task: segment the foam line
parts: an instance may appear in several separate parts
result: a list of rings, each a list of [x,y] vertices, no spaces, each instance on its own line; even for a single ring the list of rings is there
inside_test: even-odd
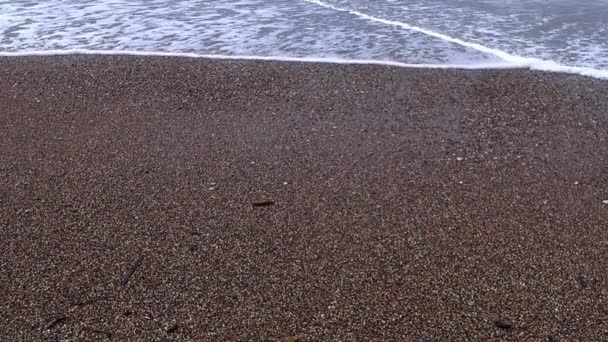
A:
[[[333,58],[311,57],[286,57],[276,56],[222,55],[170,52],[154,52],[119,50],[98,50],[76,49],[70,49],[66,50],[27,51],[19,52],[0,52],[0,57],[43,56],[74,55],[82,54],[87,55],[122,55],[145,56],[174,57],[199,58],[230,60],[278,61],[293,62],[316,63],[345,64],[363,64],[382,65],[409,68],[455,69],[499,69],[526,68],[525,64],[521,66],[508,63],[466,64],[411,64],[392,61],[374,60],[357,60]]]
[[[348,13],[364,19],[388,25],[400,27],[404,29],[417,32],[465,47],[496,56],[509,63],[512,63],[517,66],[521,66],[536,70],[555,72],[559,72],[576,74],[603,79],[608,79],[608,70],[601,70],[585,67],[565,66],[552,61],[548,61],[536,58],[519,56],[511,54],[501,50],[490,48],[480,44],[469,42],[427,29],[415,26],[402,22],[375,17],[358,11],[337,7],[333,5],[325,3],[319,0],[304,0],[304,1],[337,11]]]
[[[562,66],[554,62],[543,61],[535,59],[534,63],[529,62],[530,58],[523,58],[518,62],[491,63],[481,64],[411,64],[392,61],[374,60],[359,60],[332,58],[304,57],[260,56],[250,56],[214,55],[190,53],[168,52],[154,52],[119,50],[98,50],[76,49],[68,49],[66,50],[28,51],[14,52],[0,52],[0,57],[41,56],[76,55],[80,54],[87,55],[122,55],[172,57],[200,58],[230,60],[278,61],[293,62],[316,63],[345,64],[364,64],[381,65],[408,68],[451,69],[465,69],[469,70],[488,69],[526,69],[562,73],[578,74],[584,76],[603,79],[608,79],[608,70],[599,70],[590,68]]]
[[[450,42],[461,46],[470,48],[478,51],[496,56],[509,62],[514,56],[503,51],[490,48],[476,43],[472,43],[440,33],[435,32],[430,30],[415,26],[402,22],[384,19],[372,16],[358,11],[337,7],[318,0],[304,0],[304,1],[337,11],[344,12],[372,21],[388,25],[401,27],[407,30],[418,32],[429,36]]]

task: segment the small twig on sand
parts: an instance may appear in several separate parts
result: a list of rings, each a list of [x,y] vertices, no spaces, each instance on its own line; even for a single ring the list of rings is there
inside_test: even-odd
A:
[[[265,200],[267,201],[262,201],[254,202],[251,204],[255,207],[260,207],[272,205],[274,204],[274,202],[269,200]]]
[[[95,297],[91,299],[79,302],[74,303],[72,306],[78,307],[87,306],[95,303],[101,301],[107,300],[109,298],[106,296],[101,296],[99,297]]]
[[[68,317],[64,316],[62,316],[56,318],[48,324],[47,329],[45,330],[50,330],[57,326],[58,325],[65,322],[66,321]]]
[[[141,265],[143,262],[144,257],[142,254],[136,261],[129,269],[125,275],[121,282],[121,285],[125,286],[127,284],[134,273]]]

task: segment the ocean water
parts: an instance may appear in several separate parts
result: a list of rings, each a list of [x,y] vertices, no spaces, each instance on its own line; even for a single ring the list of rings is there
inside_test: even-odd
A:
[[[412,66],[457,67],[477,68],[490,67],[519,67],[577,73],[608,79],[608,0],[96,0],[0,0],[0,55],[98,51],[103,52],[159,53],[288,59],[373,62]]]

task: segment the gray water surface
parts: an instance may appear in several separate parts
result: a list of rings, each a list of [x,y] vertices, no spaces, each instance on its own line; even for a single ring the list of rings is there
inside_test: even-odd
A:
[[[499,56],[417,31],[386,23],[381,20],[402,23],[514,55],[558,62],[564,65],[608,69],[608,0],[575,2],[570,0],[512,0],[508,1],[482,0],[323,0],[321,4],[304,0],[99,0],[94,2],[87,0],[0,0],[0,52],[19,52],[76,49],[145,51],[150,52],[185,52],[201,54],[244,55],[382,60],[416,64],[466,64],[473,65],[501,62]]]

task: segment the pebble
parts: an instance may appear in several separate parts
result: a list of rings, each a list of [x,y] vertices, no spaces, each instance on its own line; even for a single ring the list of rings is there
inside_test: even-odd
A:
[[[585,275],[580,275],[578,278],[579,284],[580,282],[581,287],[585,288],[589,285],[590,281],[589,277],[588,277]]]
[[[513,323],[511,321],[504,319],[499,319],[501,320],[496,320],[494,323],[496,327],[503,329],[510,329],[513,327]]]
[[[258,207],[269,206],[274,204],[274,202],[269,200],[265,200],[267,201],[260,201],[254,202],[251,204],[255,207]]]

